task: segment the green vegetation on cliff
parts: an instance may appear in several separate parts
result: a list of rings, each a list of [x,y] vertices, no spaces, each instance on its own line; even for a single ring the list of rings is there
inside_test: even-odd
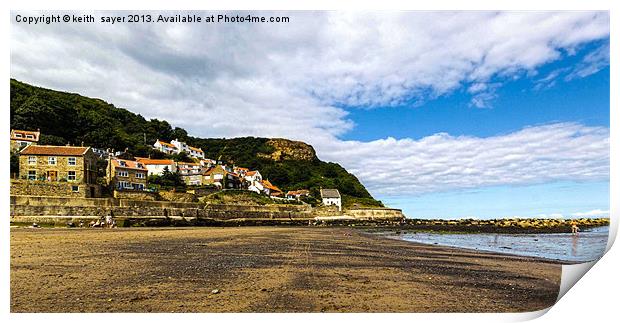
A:
[[[191,137],[183,128],[173,127],[166,120],[146,119],[140,115],[115,106],[100,99],[89,98],[76,94],[57,91],[33,86],[11,79],[10,84],[11,97],[10,106],[11,113],[10,118],[11,128],[27,130],[40,129],[42,134],[40,144],[71,145],[86,145],[98,148],[111,148],[117,151],[127,151],[126,157],[150,155],[155,158],[163,157],[160,152],[153,150],[150,146],[158,139],[168,141],[175,139],[187,142],[190,146],[201,147],[209,158],[222,160],[230,164],[259,170],[264,177],[285,191],[305,188],[310,189],[314,196],[319,196],[319,187],[336,188],[345,196],[357,198],[369,205],[381,205],[380,201],[375,201],[358,179],[336,163],[319,161],[312,147],[304,143],[281,139],[256,138],[251,137],[224,139]]]

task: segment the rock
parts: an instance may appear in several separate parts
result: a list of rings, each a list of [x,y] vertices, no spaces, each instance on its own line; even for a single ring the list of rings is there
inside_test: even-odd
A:
[[[220,290],[219,289],[215,289],[210,292],[213,294],[219,294],[220,292]]]

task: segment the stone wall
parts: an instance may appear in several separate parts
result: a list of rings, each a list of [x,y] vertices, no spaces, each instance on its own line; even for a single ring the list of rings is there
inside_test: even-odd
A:
[[[12,179],[10,183],[11,184],[10,191],[11,195],[27,195],[38,196],[61,197],[73,197],[77,198],[96,197],[101,196],[101,186],[94,184],[88,184],[72,182],[60,182],[38,181],[22,180]],[[77,191],[73,190],[77,187]]]
[[[153,201],[158,200],[158,194],[156,193],[145,191],[128,191],[130,190],[123,191],[119,191],[115,190],[114,193],[114,197],[118,199],[127,199],[143,201]]]
[[[22,196],[11,196],[10,200],[11,222],[49,222],[53,223],[96,219],[110,215],[119,220],[142,219],[202,219],[231,220],[252,219],[311,220],[318,216],[324,217],[345,216],[355,219],[400,219],[404,217],[399,209],[355,209],[338,212],[336,208],[313,208],[309,205],[292,205],[280,204],[260,206],[220,204],[211,204],[205,205],[201,203],[103,198],[73,198]]]
[[[343,215],[353,216],[355,219],[366,220],[391,219],[405,219],[401,209],[379,208],[360,208],[358,209],[348,209],[343,211]]]
[[[260,206],[228,205],[203,205],[205,204],[162,201],[148,201],[117,199],[112,198],[106,199],[53,198],[20,196],[12,196],[10,208],[11,222],[27,222],[50,223],[75,222],[82,220],[88,221],[109,215],[119,220],[144,219],[211,219],[222,220],[245,219],[313,219],[312,208],[307,205],[282,205]]]

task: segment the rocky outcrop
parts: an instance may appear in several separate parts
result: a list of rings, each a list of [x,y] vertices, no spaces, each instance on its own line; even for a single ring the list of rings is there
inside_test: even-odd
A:
[[[275,150],[270,154],[259,153],[257,157],[271,159],[275,161],[288,160],[312,160],[316,158],[316,154],[313,147],[303,142],[284,139],[270,139],[265,143]]]

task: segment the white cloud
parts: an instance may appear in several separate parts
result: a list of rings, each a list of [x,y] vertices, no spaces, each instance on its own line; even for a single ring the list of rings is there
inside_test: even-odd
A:
[[[150,118],[162,118],[187,129],[192,135],[207,137],[258,136],[298,139],[314,144],[321,158],[341,163],[356,174],[374,194],[417,193],[500,184],[520,184],[564,179],[585,180],[605,178],[609,174],[608,130],[571,124],[559,124],[528,128],[511,134],[487,138],[461,137],[439,134],[417,140],[388,138],[369,142],[342,141],[337,139],[355,126],[342,106],[372,108],[426,100],[468,87],[473,106],[488,107],[495,96],[498,78],[512,79],[536,74],[537,67],[554,60],[588,42],[609,37],[609,15],[605,12],[354,12],[280,12],[272,14],[292,16],[289,24],[119,24],[111,25],[91,24],[26,25],[13,23],[11,30],[11,77],[38,85],[100,98]],[[600,55],[592,53],[591,64],[600,67]]]
[[[320,156],[327,159],[340,161],[344,167],[356,174],[372,191],[382,195],[404,195],[497,185],[520,185],[565,180],[603,180],[609,177],[609,129],[600,127],[587,127],[577,124],[562,123],[527,128],[510,134],[484,138],[463,136],[457,137],[442,133],[416,140],[390,138],[363,143],[354,141],[332,141],[328,144],[316,146]]]
[[[576,212],[571,214],[572,216],[583,217],[592,217],[609,216],[609,210],[606,210],[596,209],[594,210],[589,211],[585,212]]]

